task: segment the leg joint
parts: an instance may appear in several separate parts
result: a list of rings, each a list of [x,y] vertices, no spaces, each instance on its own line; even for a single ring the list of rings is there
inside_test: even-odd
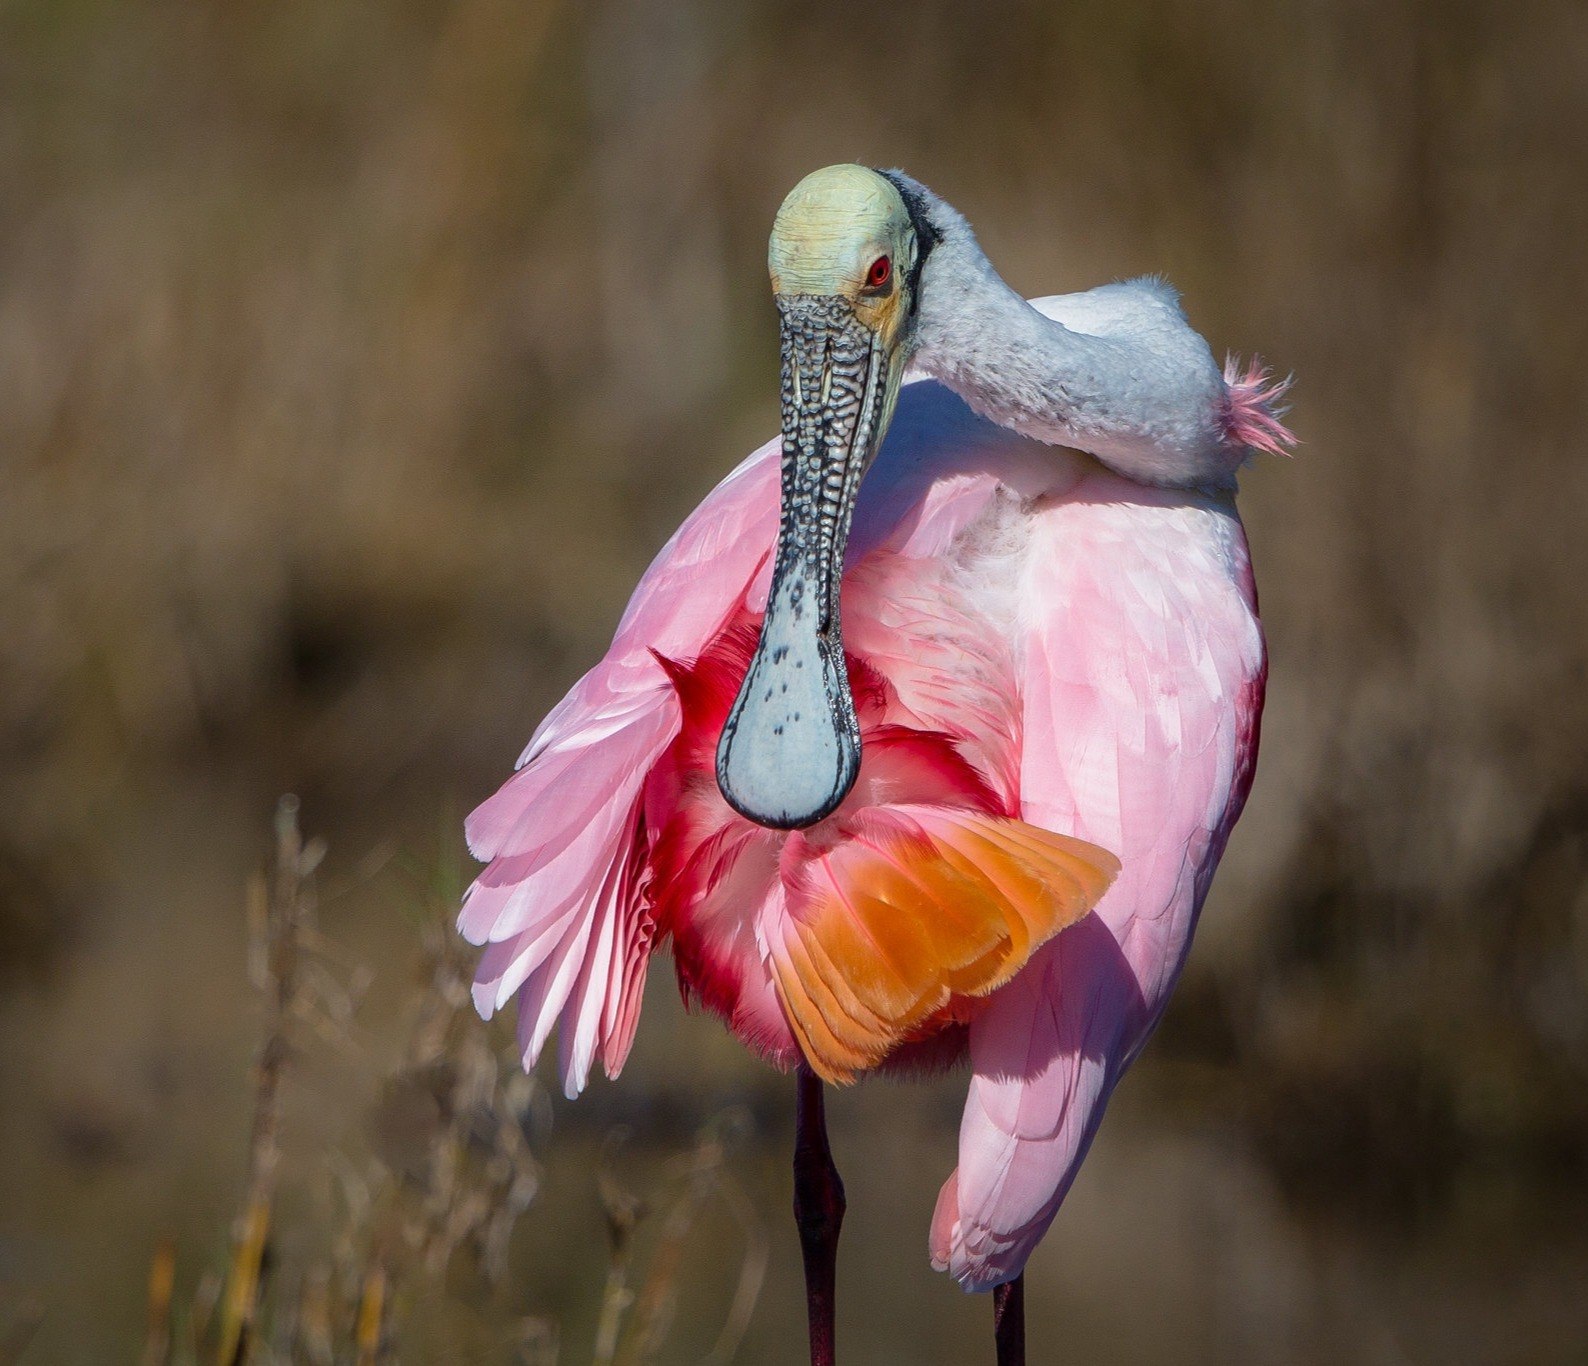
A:
[[[793,1206],[796,1222],[803,1236],[823,1240],[836,1240],[847,1208],[844,1185],[835,1166],[829,1159],[796,1162]]]

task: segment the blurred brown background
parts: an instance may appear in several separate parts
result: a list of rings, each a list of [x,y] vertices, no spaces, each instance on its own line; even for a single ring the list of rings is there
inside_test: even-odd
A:
[[[266,859],[276,794],[300,793],[305,827],[329,840],[320,928],[375,974],[360,1034],[377,1059],[414,993],[415,888],[458,851],[458,817],[502,777],[535,721],[602,648],[635,578],[681,515],[775,423],[775,327],[764,275],[764,239],[780,196],[806,171],[838,159],[906,167],[968,213],[1005,276],[1030,295],[1162,270],[1209,341],[1295,369],[1296,459],[1254,466],[1242,487],[1274,658],[1262,767],[1170,1018],[1127,1084],[1030,1280],[1034,1359],[1109,1362],[1573,1362],[1588,1352],[1588,539],[1582,367],[1588,344],[1588,14],[1578,4],[1320,0],[877,6],[677,0],[284,0],[265,6],[5,0],[0,5],[0,1178],[0,1321],[36,1325],[24,1361],[133,1360],[143,1339],[144,1285],[156,1245],[175,1239],[179,1293],[222,1264],[244,1162],[258,1011],[244,974],[243,883]],[[515,1230],[509,1278],[470,1309],[473,1336],[408,1338],[403,1360],[501,1360],[516,1315],[557,1320],[564,1362],[589,1361],[607,1258],[595,1148],[617,1120],[636,1129],[616,1163],[636,1184],[728,1103],[747,1102],[755,1131],[728,1159],[772,1238],[771,1269],[738,1360],[802,1360],[798,1267],[786,1213],[787,1084],[749,1064],[711,1021],[682,1016],[666,966],[653,974],[641,1046],[621,1083],[549,1109],[543,1189]],[[991,1309],[927,1270],[924,1231],[952,1153],[960,1080],[908,1090],[876,1085],[836,1099],[835,1146],[850,1186],[841,1334],[854,1362],[986,1360]],[[367,1125],[377,1081],[305,1049],[282,1140],[297,1189]],[[743,1242],[731,1229],[689,1242],[665,1361],[699,1361],[727,1309]]]

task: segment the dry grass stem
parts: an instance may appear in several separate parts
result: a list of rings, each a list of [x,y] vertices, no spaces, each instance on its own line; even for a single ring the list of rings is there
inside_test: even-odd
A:
[[[163,1366],[170,1354],[172,1304],[175,1282],[175,1246],[169,1239],[159,1245],[151,1261],[148,1283],[148,1314],[145,1346],[142,1358],[143,1366]]]

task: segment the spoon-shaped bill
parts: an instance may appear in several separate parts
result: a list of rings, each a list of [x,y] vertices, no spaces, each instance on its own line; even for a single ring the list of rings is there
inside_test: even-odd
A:
[[[749,820],[780,830],[809,826],[829,815],[851,790],[860,769],[860,738],[844,657],[839,607],[843,562],[857,489],[879,439],[888,389],[889,355],[843,297],[781,296],[783,455],[780,529],[768,606],[757,649],[721,737],[717,759],[717,781],[726,801]]]

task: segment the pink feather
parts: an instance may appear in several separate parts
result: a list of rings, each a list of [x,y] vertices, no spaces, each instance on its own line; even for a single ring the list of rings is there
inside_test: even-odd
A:
[[[1224,420],[1226,440],[1232,445],[1269,455],[1287,454],[1298,441],[1282,420],[1288,410],[1279,404],[1292,386],[1293,376],[1275,379],[1258,357],[1253,357],[1243,373],[1236,357],[1231,355],[1226,358],[1224,377],[1227,393]]]

